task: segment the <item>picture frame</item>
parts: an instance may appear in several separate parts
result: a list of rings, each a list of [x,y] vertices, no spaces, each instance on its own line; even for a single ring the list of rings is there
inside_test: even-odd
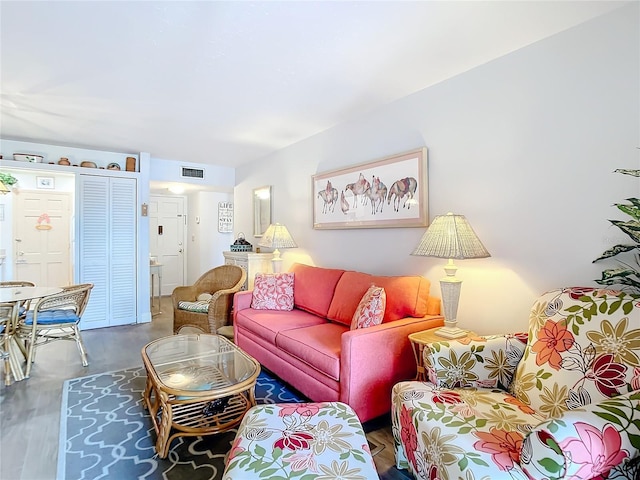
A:
[[[417,149],[365,163],[313,175],[312,180],[313,229],[323,229],[382,228],[407,227],[426,227],[428,223],[428,184],[427,147],[422,147]]]
[[[37,176],[36,179],[36,187],[39,189],[55,189],[55,178],[53,177],[49,177]]]

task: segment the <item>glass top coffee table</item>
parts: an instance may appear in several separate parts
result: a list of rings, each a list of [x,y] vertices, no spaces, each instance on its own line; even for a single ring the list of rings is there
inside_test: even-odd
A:
[[[191,334],[165,337],[151,342],[142,349],[142,358],[147,374],[147,380],[143,398],[145,406],[149,411],[157,435],[156,450],[160,458],[166,458],[171,441],[178,436],[192,436],[212,434],[225,431],[238,425],[249,408],[255,405],[255,383],[260,371],[259,363],[221,335]]]

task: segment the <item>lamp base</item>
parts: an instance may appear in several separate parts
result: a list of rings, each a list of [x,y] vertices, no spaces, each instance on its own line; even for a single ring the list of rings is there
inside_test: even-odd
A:
[[[435,335],[446,338],[450,339],[454,339],[464,337],[468,334],[468,330],[463,330],[457,327],[450,327],[446,326],[434,331]]]

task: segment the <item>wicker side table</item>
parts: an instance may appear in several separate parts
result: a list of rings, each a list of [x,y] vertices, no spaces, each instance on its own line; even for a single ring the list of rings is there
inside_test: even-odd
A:
[[[412,346],[417,367],[416,381],[427,381],[423,358],[423,351],[425,346],[432,343],[441,342],[445,342],[449,343],[466,339],[469,339],[477,336],[475,332],[468,331],[466,336],[456,339],[450,339],[436,335],[436,332],[440,327],[412,333],[408,337]]]

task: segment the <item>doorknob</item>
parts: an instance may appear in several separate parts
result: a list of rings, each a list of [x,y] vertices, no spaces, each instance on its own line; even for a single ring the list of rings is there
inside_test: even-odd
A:
[[[22,242],[22,240],[18,238],[16,238],[15,241],[18,242]]]
[[[179,253],[183,253],[183,249],[181,247],[178,251]]]

